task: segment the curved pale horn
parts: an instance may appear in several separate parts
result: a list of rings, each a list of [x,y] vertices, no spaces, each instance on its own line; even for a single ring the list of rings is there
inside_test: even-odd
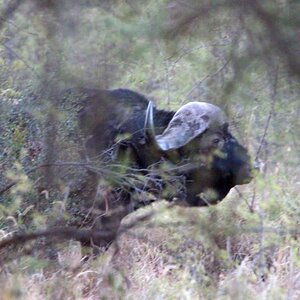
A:
[[[162,150],[157,143],[155,132],[153,116],[153,102],[151,101],[149,101],[146,113],[144,127],[144,134],[146,138],[147,142],[147,143],[152,145],[158,150]]]
[[[224,112],[218,107],[212,104],[207,103],[203,102],[190,102],[179,109],[174,116],[165,130],[161,135],[155,136],[155,142],[161,150],[165,151],[177,149],[185,145],[195,138],[199,136],[208,129],[213,129],[222,128],[226,123],[226,118]]]

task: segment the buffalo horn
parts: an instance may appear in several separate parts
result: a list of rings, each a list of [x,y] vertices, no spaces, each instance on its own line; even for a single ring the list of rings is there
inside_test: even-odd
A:
[[[151,101],[149,101],[146,113],[144,127],[144,134],[146,138],[148,144],[152,145],[153,146],[158,150],[162,150],[161,149],[157,143],[155,133],[154,123],[153,116],[153,102]]]
[[[145,126],[149,142],[154,144],[159,150],[166,151],[177,149],[185,145],[195,138],[199,136],[208,129],[212,130],[212,132],[221,128],[226,124],[226,120],[224,112],[218,107],[212,104],[201,102],[191,102],[181,107],[176,113],[163,133],[160,135],[155,136],[155,133],[153,119],[153,105],[150,101],[149,103],[146,115]]]

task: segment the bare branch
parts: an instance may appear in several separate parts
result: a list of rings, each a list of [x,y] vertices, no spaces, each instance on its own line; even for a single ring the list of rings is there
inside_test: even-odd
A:
[[[60,227],[55,227],[37,231],[30,233],[17,233],[11,236],[0,241],[0,250],[4,249],[8,247],[17,247],[23,245],[27,242],[35,240],[41,238],[47,238],[47,242],[56,243],[60,241],[73,239],[82,242],[90,241],[93,245],[93,240],[97,241],[101,240],[105,241],[114,239],[116,234],[113,230],[85,229],[80,229],[73,227],[62,226]],[[118,231],[117,235],[120,236],[140,223],[147,220],[155,214],[155,210],[142,215],[134,220],[128,224],[122,226]],[[16,254],[16,256],[27,254],[25,252]],[[170,208],[175,204],[171,203],[166,207]],[[5,258],[2,262],[3,263],[7,262]]]

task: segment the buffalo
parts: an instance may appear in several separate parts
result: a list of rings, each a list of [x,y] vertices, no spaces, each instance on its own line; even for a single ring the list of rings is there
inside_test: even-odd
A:
[[[206,206],[215,204],[222,200],[234,186],[249,183],[252,178],[252,166],[250,157],[247,151],[232,135],[229,130],[225,114],[218,106],[203,102],[191,102],[183,106],[176,112],[157,109],[149,99],[139,93],[125,89],[108,90],[90,89],[81,89],[79,94],[83,95],[82,109],[79,113],[79,124],[86,139],[84,157],[91,162],[95,162],[101,158],[102,162],[110,162],[115,173],[121,172],[121,176],[130,177],[131,172],[138,173],[139,177],[151,178],[150,183],[142,186],[141,189],[149,191],[164,191],[166,174],[182,182],[179,189],[165,198],[169,201],[180,198],[180,203],[184,202],[188,206]],[[95,209],[95,198],[98,202],[97,213],[97,222],[93,221],[93,227],[112,231],[112,236],[107,242],[114,239],[122,217],[141,205],[135,201],[134,191],[140,188],[134,185],[122,184],[122,180],[113,180],[90,171],[89,192],[85,193],[92,201]],[[99,209],[103,213],[99,219]],[[144,198],[144,203],[150,203]],[[95,244],[101,244],[98,240]]]

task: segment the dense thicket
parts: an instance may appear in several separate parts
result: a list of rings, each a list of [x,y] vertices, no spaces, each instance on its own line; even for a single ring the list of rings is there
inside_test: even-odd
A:
[[[64,278],[63,273],[51,277],[50,284],[43,273],[57,267],[54,261],[45,266],[37,257],[52,257],[40,250],[52,249],[43,238],[34,244],[27,244],[22,253],[27,253],[32,261],[17,258],[17,252],[2,248],[1,262],[16,259],[7,269],[2,269],[0,277],[9,299],[14,297],[15,283],[19,277],[18,291],[26,298],[30,296],[25,285],[29,284],[41,298],[47,285],[52,298],[71,297],[75,298],[94,297],[100,291],[116,297],[135,297],[142,294],[145,299],[175,297],[188,297],[229,299],[256,298],[258,293],[269,299],[280,298],[298,299],[300,288],[299,284],[300,264],[299,257],[300,175],[300,103],[299,98],[300,58],[300,2],[291,0],[281,0],[153,1],[102,1],[40,0],[14,1],[0,0],[0,22],[0,223],[1,235],[6,238],[14,232],[22,233],[34,230],[44,230],[59,220],[69,220],[70,216],[64,207],[81,200],[69,194],[83,184],[85,169],[81,167],[84,136],[78,130],[77,114],[81,107],[80,96],[71,92],[71,88],[86,87],[109,88],[126,87],[143,93],[153,100],[158,107],[176,110],[181,105],[190,101],[207,101],[221,106],[229,116],[231,129],[241,142],[249,148],[252,156],[260,161],[261,171],[251,184],[233,192],[223,204],[206,209],[165,209],[158,204],[151,222],[138,217],[143,226],[119,241],[121,252],[116,251],[113,264],[108,267],[100,260],[96,268],[92,262],[76,266],[76,272],[92,271],[102,266],[104,271],[81,280],[68,279],[56,289],[57,283]],[[31,277],[31,273],[42,274],[39,283]],[[20,267],[30,269],[29,274],[19,274]],[[48,163],[60,165],[52,167],[40,167]],[[7,273],[14,275],[12,280],[6,280]],[[139,270],[144,268],[149,277]]]

